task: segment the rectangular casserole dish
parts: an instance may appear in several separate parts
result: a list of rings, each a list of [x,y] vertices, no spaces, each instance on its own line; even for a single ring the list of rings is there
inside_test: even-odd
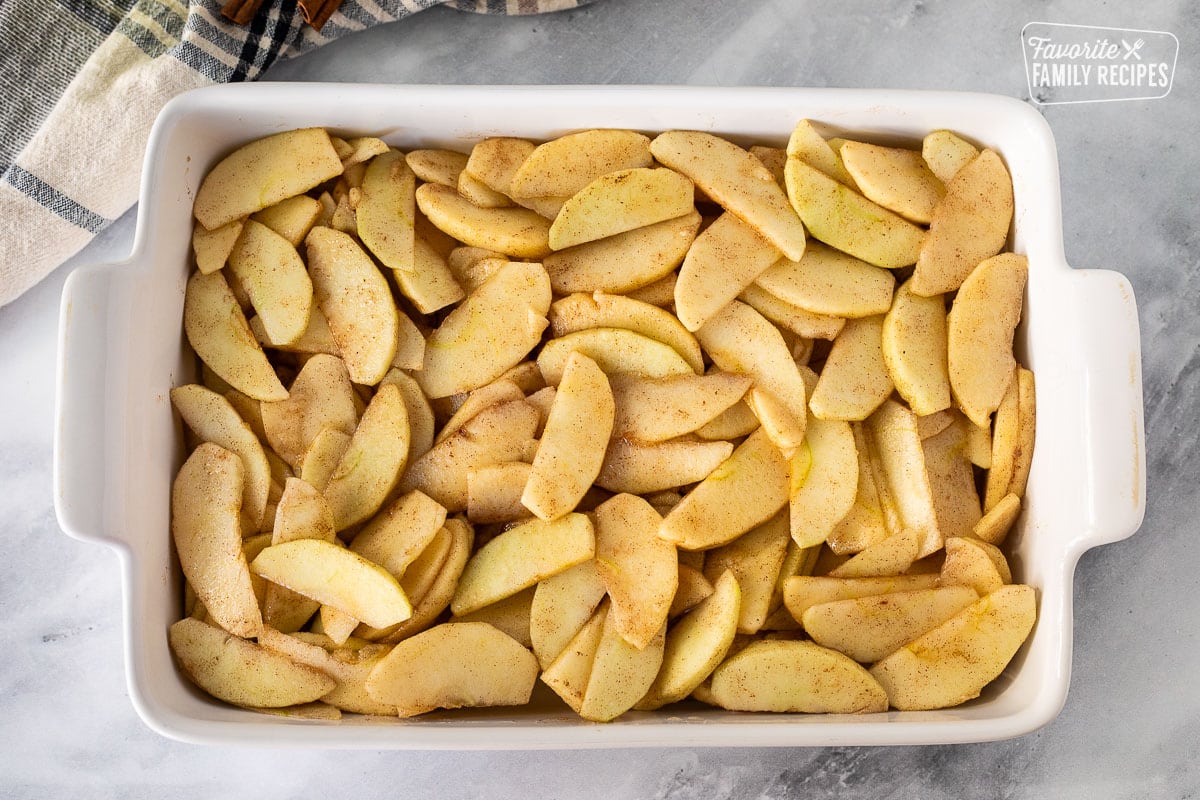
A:
[[[861,745],[922,744],[996,740],[1028,733],[1054,719],[1066,699],[1071,666],[1073,570],[1085,549],[1125,538],[1139,527],[1144,510],[1145,472],[1138,323],[1132,289],[1118,272],[1071,269],[1064,260],[1057,163],[1053,138],[1045,121],[1030,106],[1009,98],[959,93],[815,89],[623,87],[412,87],[320,84],[250,84],[200,89],[170,102],[154,126],[147,149],[134,251],[127,262],[77,269],[64,288],[60,332],[54,502],[62,529],[77,538],[111,545],[120,557],[124,587],[125,648],[130,696],[146,723],[164,735],[191,742],[366,748],[534,748]],[[1011,245],[1031,261],[1025,315],[1017,336],[1017,357],[1037,374],[1037,440],[1025,507],[1007,544],[1016,579],[1038,589],[1039,618],[1033,634],[1002,676],[975,701],[944,711],[894,712],[858,717],[730,713],[687,703],[655,714],[632,712],[607,726],[583,722],[548,692],[528,708],[461,711],[395,721],[348,717],[337,723],[263,716],[221,704],[197,692],[177,670],[167,645],[166,629],[181,615],[181,579],[168,532],[170,484],[184,454],[181,433],[168,397],[170,388],[195,378],[194,362],[183,342],[181,314],[189,260],[192,199],[203,174],[224,154],[249,139],[292,128],[323,125],[343,135],[379,135],[400,148],[439,146],[465,150],[481,137],[503,135],[543,139],[586,127],[621,127],[652,133],[673,128],[707,130],[741,141],[781,145],[801,117],[880,143],[918,143],[928,131],[946,127],[1001,153],[1012,174],[1016,206]]]

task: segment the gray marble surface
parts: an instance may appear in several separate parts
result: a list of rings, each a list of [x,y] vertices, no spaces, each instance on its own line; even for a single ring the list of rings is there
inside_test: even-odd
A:
[[[945,798],[1187,798],[1200,794],[1200,685],[1193,676],[1200,657],[1200,595],[1195,590],[1200,512],[1198,422],[1200,418],[1200,232],[1196,224],[1200,193],[1200,103],[1195,90],[1200,6],[1181,0],[1132,5],[1068,2],[955,3],[945,0],[819,3],[790,0],[603,0],[586,9],[539,18],[497,19],[435,9],[403,22],[365,32],[271,71],[271,79],[439,83],[640,83],[887,87],[979,90],[1027,98],[1019,35],[1024,23],[1037,20],[1169,30],[1179,35],[1180,52],[1174,92],[1160,101],[1044,107],[1058,142],[1063,184],[1066,253],[1072,265],[1118,269],[1130,275],[1139,299],[1143,340],[1149,488],[1146,522],[1133,538],[1088,553],[1077,570],[1074,678],[1062,716],[1040,731],[1013,741],[953,747],[783,750],[654,750],[548,753],[381,753],[202,748],[164,740],[141,724],[127,698],[122,659],[118,562],[110,551],[70,540],[57,529],[51,502],[51,443],[58,302],[66,275],[78,264],[121,258],[131,247],[135,214],[128,214],[68,265],[0,314],[0,625],[0,795],[7,797],[373,797],[734,797]]]

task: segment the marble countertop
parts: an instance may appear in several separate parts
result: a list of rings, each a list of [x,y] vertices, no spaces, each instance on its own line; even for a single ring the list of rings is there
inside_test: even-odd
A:
[[[1073,266],[1116,268],[1131,277],[1141,314],[1149,492],[1145,524],[1132,539],[1088,552],[1076,569],[1074,673],[1070,696],[1060,717],[1037,733],[1010,741],[952,747],[777,750],[650,750],[532,753],[394,753],[231,749],[185,745],[159,737],[138,720],[126,692],[121,640],[121,595],[117,557],[105,548],[73,541],[60,532],[52,509],[51,480],[56,331],[62,283],[75,265],[123,258],[132,244],[135,214],[128,213],[71,262],[0,314],[0,517],[6,524],[0,551],[0,635],[6,654],[0,669],[0,791],[4,797],[253,797],[263,800],[308,796],[683,798],[804,797],[875,798],[1185,798],[1200,793],[1200,688],[1192,674],[1200,658],[1200,593],[1195,592],[1200,511],[1200,314],[1200,231],[1195,210],[1200,202],[1200,103],[1194,88],[1200,7],[1184,0],[1101,7],[1081,0],[972,4],[925,0],[821,4],[774,0],[601,0],[589,8],[537,18],[485,18],[441,8],[348,38],[271,71],[270,79],[430,83],[630,83],[874,87],[978,90],[1029,99],[1019,32],[1033,20],[1173,31],[1181,40],[1175,90],[1161,100],[1041,107],[1057,138],[1062,176],[1066,253]]]

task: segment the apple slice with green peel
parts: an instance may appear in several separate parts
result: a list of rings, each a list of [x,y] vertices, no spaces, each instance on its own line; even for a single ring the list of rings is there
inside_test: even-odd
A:
[[[253,431],[227,399],[198,384],[189,384],[171,389],[171,400],[184,422],[201,441],[210,442],[236,454],[242,460],[244,481],[241,512],[256,531],[261,524],[267,503],[271,477],[270,466],[262,445]]]
[[[912,277],[912,288],[915,293],[925,296],[943,294],[957,290],[980,262],[997,255],[1005,245],[1014,212],[1014,205],[1011,178],[1000,157],[993,150],[985,150],[959,170],[946,186],[946,196],[935,210]]]
[[[804,251],[806,238],[803,225],[768,169],[751,153],[722,138],[701,131],[668,131],[657,136],[650,144],[651,151],[659,162],[684,174],[711,198],[756,230],[788,258],[799,259]]]
[[[492,381],[523,360],[538,343],[547,324],[546,316],[551,302],[551,290],[548,276],[540,264],[509,261],[450,313],[427,339],[423,369],[414,376],[428,396],[434,399],[474,389]],[[495,325],[494,320],[506,320],[504,327]]]
[[[701,215],[693,210],[679,217],[554,252],[544,258],[543,263],[549,275],[554,291],[559,294],[597,291],[613,293],[626,293],[651,284],[669,275],[684,259],[695,239],[701,222]]]
[[[548,669],[592,616],[605,596],[606,587],[594,559],[590,559],[537,583],[530,611],[530,629],[532,648],[543,668]]]
[[[939,575],[931,573],[858,578],[800,575],[787,579],[784,583],[784,604],[795,619],[801,620],[805,612],[813,606],[836,601],[889,593],[913,591],[934,588],[939,584]]]
[[[171,517],[172,535],[183,573],[214,622],[235,635],[250,638],[257,636],[262,627],[261,614],[244,554],[240,519],[242,506],[244,469],[242,459],[236,454],[213,443],[202,443],[187,459],[177,475],[172,488]]]
[[[646,648],[665,623],[678,586],[678,560],[675,546],[656,536],[662,518],[647,501],[633,494],[618,494],[598,506],[593,513],[596,542],[595,558],[600,576],[612,601],[611,622],[626,642],[638,649]]]
[[[204,691],[217,698],[237,705],[264,708],[276,708],[311,702],[322,697],[336,687],[335,679],[319,670],[296,663],[287,657],[189,617],[174,623],[169,630],[170,646],[184,672]]]
[[[695,331],[722,308],[736,297],[780,257],[780,251],[768,240],[734,214],[727,212],[719,217],[696,238],[681,266],[675,289],[675,313],[686,330]]]
[[[490,406],[471,419],[454,435],[432,448],[408,467],[400,483],[401,491],[419,489],[453,513],[466,510],[468,502],[468,474],[488,465],[521,460],[534,436],[538,422],[538,411],[526,401],[520,400]]]
[[[604,631],[610,605],[606,603],[593,614],[589,615],[575,633],[559,650],[558,654],[548,664],[543,660],[544,668],[541,678],[576,714],[580,712],[592,670]]]
[[[264,225],[280,235],[294,247],[299,247],[316,222],[321,210],[321,203],[314,198],[306,195],[299,195],[281,201],[254,214],[251,219]]]
[[[675,349],[659,341],[627,329],[603,327],[582,330],[552,339],[545,343],[538,355],[537,362],[547,383],[556,386],[561,379],[566,362],[572,352],[579,352],[596,362],[605,374],[624,373],[650,378],[664,378],[676,375],[692,375],[696,372]]]
[[[927,416],[951,407],[951,392],[948,368],[947,318],[942,296],[922,297],[913,293],[910,281],[902,285],[896,293],[892,306],[885,316],[882,329],[882,354],[890,376],[901,396],[918,416]]]
[[[732,572],[740,589],[740,609],[737,626],[737,633],[753,634],[760,630],[769,613],[769,607],[784,560],[790,539],[787,515],[781,512],[763,524],[725,545],[707,552],[704,567],[704,574],[712,582],[716,582],[727,570]]]
[[[593,557],[596,548],[592,522],[583,514],[571,513],[550,522],[535,519],[505,531],[476,551],[465,568],[452,601],[454,615],[462,615],[505,598]]]
[[[592,294],[578,293],[562,298],[551,305],[548,317],[552,335],[558,337],[589,328],[616,328],[630,330],[666,344],[678,352],[698,374],[704,371],[703,355],[695,338],[670,312],[647,303],[621,296],[596,292]]]
[[[808,421],[805,441],[790,458],[789,470],[790,486],[789,499],[791,536],[798,546],[804,548],[821,544],[826,541],[854,506],[859,487],[859,456],[850,424],[843,421],[820,420],[813,416]]]
[[[866,419],[892,394],[894,387],[883,356],[882,345],[883,314],[857,319],[848,320],[834,341],[809,402],[812,413],[817,419],[857,421]]]
[[[302,457],[322,430],[332,428],[351,436],[358,424],[353,388],[348,370],[342,360],[334,356],[319,354],[308,359],[294,380],[287,398],[280,401],[262,403],[261,410],[266,440],[277,455],[294,468],[299,467]]]
[[[536,212],[522,208],[480,208],[461,196],[456,189],[427,182],[416,189],[416,205],[435,227],[467,245],[484,248],[515,258],[540,258],[550,252],[549,237],[550,223]]]
[[[573,510],[593,483],[600,472],[613,423],[614,402],[607,378],[595,361],[577,351],[568,356],[533,462],[529,478],[521,498],[522,504],[537,516],[545,520],[557,519]]]
[[[759,313],[744,303],[733,300],[696,331],[697,338],[718,368],[730,372],[739,372],[751,376],[755,391],[769,394],[777,403],[770,409],[782,413],[772,418],[774,423],[770,431],[779,448],[796,448],[803,440],[808,407],[806,389],[798,368],[779,330]]]
[[[445,523],[447,515],[446,509],[420,491],[412,491],[399,497],[376,515],[354,538],[350,545],[350,550],[382,566],[399,579],[403,576],[408,566],[429,544]]]
[[[595,481],[596,485],[613,492],[642,495],[699,482],[705,479],[730,456],[734,448],[732,443],[724,441],[669,441],[642,445],[623,439],[616,439],[609,444],[600,472]]]
[[[739,619],[741,597],[738,582],[731,572],[725,571],[717,580],[710,595],[672,627],[666,638],[662,665],[653,685],[635,707],[640,710],[653,710],[684,699],[712,673],[725,657],[736,633]]]
[[[789,200],[812,237],[877,267],[892,269],[908,266],[916,262],[926,235],[924,230],[892,212],[872,202],[857,192],[795,157],[789,157],[785,172]]]
[[[974,589],[966,586],[946,586],[931,589],[883,594],[831,602],[810,607],[803,615],[803,628],[816,643],[843,653],[858,662],[871,663],[878,661],[959,613],[977,600],[979,596]]]
[[[604,619],[600,638],[587,680],[587,686],[578,713],[585,719],[598,722],[608,722],[629,710],[642,698],[652,685],[660,669],[664,652],[666,626],[665,621],[645,647],[639,649],[628,643],[622,635],[614,614],[611,610]]]
[[[945,186],[928,167],[920,152],[901,148],[884,147],[860,142],[847,141],[839,152],[846,170],[850,173],[860,191],[871,201],[916,223],[928,224],[935,209],[945,194]]]
[[[223,159],[208,172],[197,191],[192,213],[206,229],[212,230],[265,208],[287,198],[299,195],[342,173],[343,167],[327,132],[319,127],[287,131],[258,139],[239,148]]]
[[[659,529],[659,536],[685,550],[704,550],[727,543],[771,518],[786,504],[788,497],[788,465],[781,452],[760,429],[749,436],[722,464],[700,483],[667,515]]]
[[[452,708],[521,705],[528,702],[538,675],[538,665],[533,655],[512,638],[491,625],[481,622],[444,623],[397,644],[373,669],[365,684],[368,694],[377,701],[397,707],[400,717],[412,716],[440,708]]]
[[[261,347],[256,340],[236,299],[221,270],[207,275],[196,272],[189,280],[186,287],[183,313],[185,332],[194,352],[212,371],[232,387],[257,400],[274,401],[285,399],[288,395]]]
[[[353,381],[365,385],[376,385],[388,371],[396,351],[398,336],[398,311],[385,278],[371,259],[349,235],[329,228],[315,226],[306,239],[309,269],[316,298]]]
[[[645,443],[663,442],[694,431],[714,419],[744,396],[753,381],[749,376],[737,373],[716,371],[705,375],[684,375],[660,379],[648,379],[630,375],[615,375],[610,378],[615,403],[614,438],[625,438]]]
[[[949,130],[937,130],[925,136],[922,146],[922,155],[930,170],[944,183],[949,183],[962,167],[974,160],[979,154],[979,150]]]
[[[269,580],[341,611],[374,627],[385,627],[408,619],[412,614],[412,606],[396,579],[383,568],[344,548],[329,542],[313,539],[301,539],[265,548],[251,563],[251,570]]]
[[[1028,263],[1025,256],[1005,252],[979,264],[962,283],[948,316],[948,357],[950,384],[959,407],[973,423],[981,427],[987,425],[990,414],[998,408],[1013,377],[1016,364],[1013,349],[1014,334],[1021,317],[1024,290],[1028,273]]]
[[[785,151],[787,158],[797,158],[831,178],[851,188],[855,187],[854,179],[846,169],[838,152],[815,128],[809,120],[800,120],[792,131]]]
[[[588,242],[598,240],[682,216],[691,212],[694,207],[692,182],[678,172],[668,169],[634,168],[601,175],[567,200],[551,225],[548,236],[549,245],[555,251]]]
[[[270,341],[285,345],[296,342],[309,327],[313,299],[313,285],[303,261],[292,243],[266,226],[251,219],[246,221],[241,235],[228,257],[228,269],[245,289]]]
[[[720,706],[729,710],[816,713],[869,713],[887,711],[888,698],[883,688],[864,668],[845,655],[807,641],[767,640],[754,642],[719,666],[712,674],[711,696]]]
[[[614,129],[594,129],[566,135],[537,146],[522,163],[511,179],[510,188],[513,196],[519,198],[567,197],[575,195],[595,179],[607,174],[626,169],[650,167],[653,161],[649,148],[650,139],[634,131]]]
[[[393,386],[382,386],[375,394],[359,422],[348,447],[324,490],[324,494],[333,514],[338,531],[374,516],[398,481],[405,465],[409,448],[409,430],[406,407],[398,389]]]
[[[891,272],[816,242],[810,247],[799,261],[780,259],[757,278],[756,284],[784,301],[815,314],[846,318],[864,317],[885,313],[891,307],[895,280]]]
[[[236,219],[210,232],[201,225],[196,225],[192,237],[192,244],[197,269],[204,275],[223,269],[244,227],[244,220]]]
[[[1033,587],[1021,585],[1004,586],[982,598],[941,625],[902,647],[873,666],[870,672],[886,690],[890,704],[898,710],[920,710],[952,707],[978,696],[982,689],[1000,675],[1030,633],[1036,618],[1036,597]]]

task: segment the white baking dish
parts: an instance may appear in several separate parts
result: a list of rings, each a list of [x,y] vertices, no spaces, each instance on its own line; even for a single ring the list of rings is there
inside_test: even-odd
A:
[[[125,646],[130,694],[139,713],[154,730],[185,741],[374,748],[564,748],[654,746],[753,746],[918,744],[996,740],[1029,732],[1053,719],[1066,699],[1071,664],[1073,570],[1084,550],[1132,535],[1144,513],[1145,469],[1138,325],[1130,283],[1116,272],[1071,269],[1064,260],[1056,153],[1049,127],[1035,111],[1014,99],[970,94],[889,91],[632,87],[409,87],[316,84],[257,84],[196,90],[168,104],[153,129],[147,152],[135,246],[129,262],[78,269],[66,284],[62,306],[55,462],[55,501],[60,524],[72,537],[111,545],[120,556],[124,580]],[[1012,246],[1031,260],[1026,312],[1017,343],[1019,357],[1037,374],[1037,441],[1025,510],[1009,542],[1016,579],[1038,587],[1039,619],[1034,633],[1007,670],[978,700],[943,712],[893,712],[863,717],[735,714],[700,707],[665,713],[630,713],[607,726],[580,721],[551,695],[528,708],[440,714],[404,721],[347,718],[338,723],[283,719],[232,708],[202,696],[176,671],[165,632],[180,615],[180,580],[169,538],[169,486],[182,457],[181,435],[168,401],[169,388],[194,378],[194,366],[184,349],[181,324],[194,192],[206,170],[237,143],[289,128],[324,125],[346,134],[376,134],[399,146],[465,146],[481,137],[498,134],[543,138],[587,127],[626,127],[651,132],[674,128],[712,130],[741,140],[781,144],[800,117],[880,141],[917,141],[929,130],[948,127],[1000,152],[1013,174],[1016,208]]]

